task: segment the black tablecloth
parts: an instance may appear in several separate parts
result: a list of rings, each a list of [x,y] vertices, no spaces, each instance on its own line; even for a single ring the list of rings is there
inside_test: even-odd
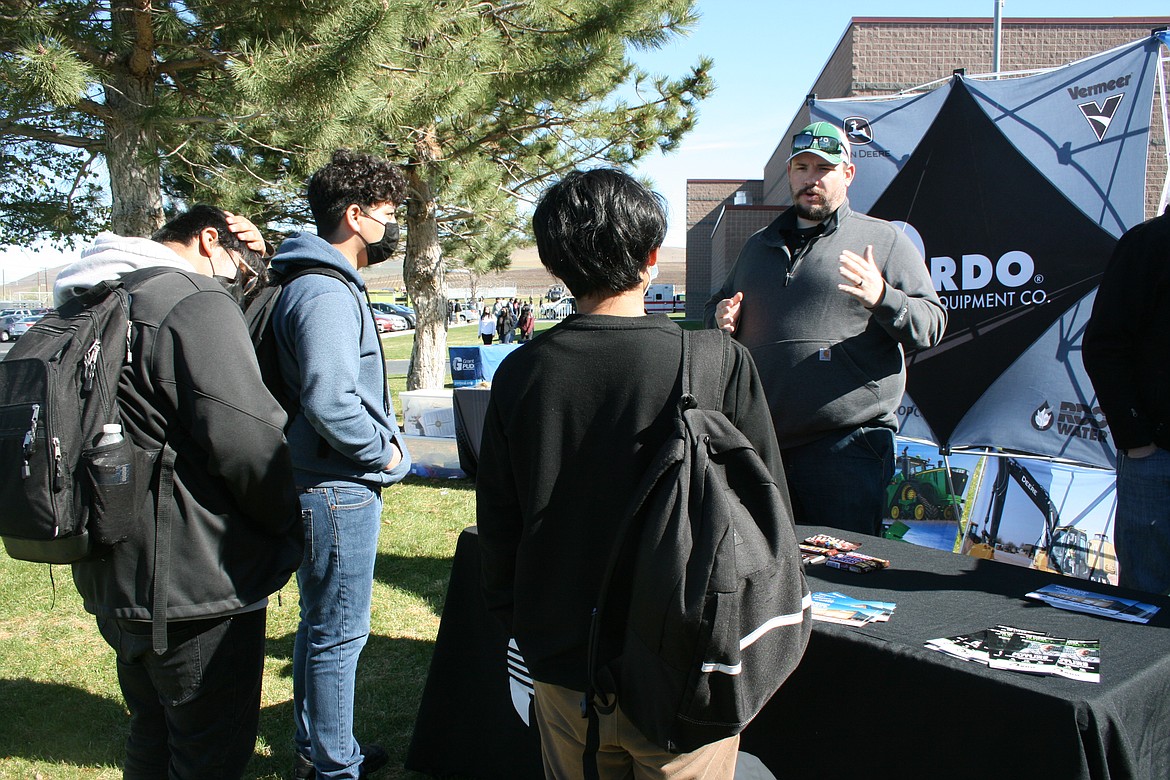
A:
[[[1012,778],[1071,780],[1078,778],[1170,778],[1170,600],[1085,582],[1085,589],[1134,597],[1163,607],[1148,626],[1065,612],[1022,597],[1048,582],[1079,583],[1054,575],[865,536],[862,551],[892,560],[891,569],[859,575],[817,566],[806,569],[812,591],[840,591],[854,597],[896,602],[897,609],[891,621],[856,628],[817,622],[803,662],[783,688],[742,735],[742,749],[759,757],[782,780],[811,777]],[[540,778],[538,741],[511,704],[506,667],[506,635],[484,611],[478,588],[478,543],[473,528],[459,538],[447,602],[406,766],[434,775],[453,773],[477,777]],[[999,624],[1047,632],[1063,637],[1101,640],[1101,684],[993,670],[924,649],[926,640],[976,631]],[[799,527],[798,534],[841,533],[827,528]]]
[[[490,389],[477,387],[458,387],[453,390],[453,404],[454,422],[460,466],[461,470],[469,477],[474,478],[477,472],[479,452],[487,406],[490,399]]]

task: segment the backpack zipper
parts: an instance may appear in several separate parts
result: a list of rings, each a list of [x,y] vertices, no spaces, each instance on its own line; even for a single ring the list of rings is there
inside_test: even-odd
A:
[[[29,430],[26,433],[23,444],[23,448],[24,460],[22,466],[22,479],[28,479],[31,475],[31,471],[29,460],[35,450],[35,444],[36,432],[39,420],[40,408],[40,404],[32,404],[32,411]]]
[[[82,392],[86,395],[92,392],[96,371],[97,362],[100,356],[101,348],[100,338],[96,337],[93,344],[89,347],[83,359],[83,379]]]
[[[53,484],[54,492],[60,492],[63,474],[62,467],[62,452],[59,438],[53,436],[52,441],[54,465]]]

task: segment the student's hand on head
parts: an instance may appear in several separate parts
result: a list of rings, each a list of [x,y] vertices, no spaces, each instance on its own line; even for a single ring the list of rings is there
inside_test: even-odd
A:
[[[733,334],[737,328],[743,296],[743,292],[736,292],[733,297],[721,300],[717,305],[715,316],[716,327]]]
[[[870,245],[865,247],[864,256],[848,250],[843,251],[839,257],[840,264],[839,271],[845,282],[838,285],[838,289],[856,298],[869,310],[878,304],[884,295],[885,282],[873,258],[873,247]]]
[[[250,220],[245,217],[224,211],[228,225],[234,235],[251,250],[265,257],[269,254],[267,245],[260,231]]]

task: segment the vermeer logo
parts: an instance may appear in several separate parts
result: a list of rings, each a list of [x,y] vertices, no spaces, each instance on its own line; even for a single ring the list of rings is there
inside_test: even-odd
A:
[[[1133,75],[1131,74],[1105,82],[1102,82],[1088,86],[1077,86],[1069,87],[1068,91],[1070,98],[1075,100],[1080,98],[1084,98],[1096,95],[1103,94],[1127,87]]]
[[[1102,141],[1124,95],[1114,95],[1107,99],[1103,107],[1094,102],[1085,103],[1078,106],[1093,130],[1098,140]]]
[[[1107,97],[1103,103],[1092,101],[1078,104],[1078,107],[1090,125],[1099,142],[1102,141],[1124,96],[1123,93]],[[1130,74],[1119,78],[1086,86],[1072,86],[1067,89],[1070,98],[1075,100],[1109,93],[1127,87],[1133,75]]]

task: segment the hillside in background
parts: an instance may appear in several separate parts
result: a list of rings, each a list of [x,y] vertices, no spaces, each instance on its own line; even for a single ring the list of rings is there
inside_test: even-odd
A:
[[[510,269],[501,272],[486,274],[479,278],[478,287],[516,287],[518,297],[540,297],[558,281],[541,266],[535,247],[515,251]],[[50,297],[55,278],[66,266],[62,265],[13,281],[7,280],[0,294],[0,300],[15,299],[30,293],[40,293]],[[680,292],[685,289],[685,249],[676,247],[664,247],[659,254],[660,275],[656,283],[676,284]],[[372,269],[366,269],[362,273],[370,290],[392,290],[403,291],[402,262],[391,260]],[[468,274],[455,271],[448,274],[448,284],[452,287],[467,287]]]

